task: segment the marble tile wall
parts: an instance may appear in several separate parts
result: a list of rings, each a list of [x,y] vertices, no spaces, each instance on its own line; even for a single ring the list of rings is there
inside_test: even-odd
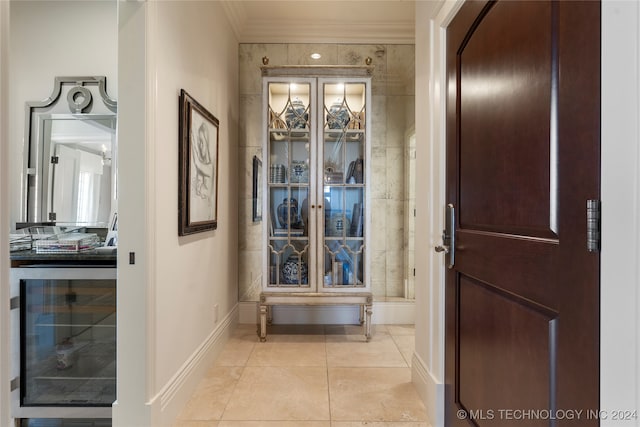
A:
[[[375,68],[372,83],[373,124],[372,135],[372,180],[371,187],[372,209],[371,217],[373,234],[371,238],[370,255],[372,259],[372,291],[376,298],[404,297],[407,263],[410,258],[404,253],[410,246],[406,240],[410,234],[405,231],[407,201],[405,164],[407,148],[407,133],[415,123],[414,105],[415,87],[414,62],[415,58],[414,45],[316,44],[241,44],[239,49],[240,73],[239,79],[240,89],[239,169],[238,176],[240,180],[239,217],[239,301],[257,301],[261,290],[262,262],[262,222],[252,223],[252,161],[254,154],[262,159],[262,85],[260,67],[264,56],[269,57],[269,65],[363,65],[366,57],[372,57]],[[316,61],[310,58],[312,52],[321,52],[322,58]]]

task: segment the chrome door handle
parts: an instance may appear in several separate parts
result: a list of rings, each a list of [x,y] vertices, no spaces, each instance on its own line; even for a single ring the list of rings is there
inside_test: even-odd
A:
[[[435,247],[435,251],[439,253],[442,252],[443,252],[446,254],[450,253],[449,252],[449,247],[446,245],[439,245]]]
[[[448,255],[448,261],[447,268],[452,269],[455,263],[455,210],[454,205],[450,203],[447,205],[446,210],[445,229],[443,231],[442,239],[443,243],[435,247],[435,251],[439,253],[442,252],[446,255]]]

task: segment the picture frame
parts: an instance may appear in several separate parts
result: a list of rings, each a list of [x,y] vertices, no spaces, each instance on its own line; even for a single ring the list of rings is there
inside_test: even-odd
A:
[[[263,199],[262,176],[263,172],[262,167],[262,161],[257,156],[253,156],[253,190],[252,194],[253,202],[253,214],[252,216],[253,222],[260,222],[262,219]]]
[[[181,236],[217,229],[218,150],[219,140],[219,122],[217,118],[185,91],[181,89],[179,99],[179,150],[178,233]]]

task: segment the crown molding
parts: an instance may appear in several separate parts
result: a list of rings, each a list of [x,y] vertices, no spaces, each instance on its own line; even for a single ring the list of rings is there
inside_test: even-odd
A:
[[[390,22],[386,21],[368,22],[356,22],[346,17],[342,19],[324,19],[304,20],[299,22],[289,19],[251,19],[244,2],[235,0],[225,0],[220,2],[239,43],[332,43],[397,44],[415,44],[415,22],[411,20]]]
[[[248,22],[244,30],[239,35],[240,42],[245,43],[353,43],[376,44],[415,44],[415,25],[413,21],[389,23],[385,22],[377,22],[357,23],[332,20],[322,21],[317,20],[311,23],[297,23],[289,21]]]

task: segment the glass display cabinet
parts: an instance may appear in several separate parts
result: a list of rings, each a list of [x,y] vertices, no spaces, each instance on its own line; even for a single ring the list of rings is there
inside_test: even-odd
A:
[[[265,131],[265,144],[264,148],[266,169],[264,188],[265,248],[263,290],[260,301],[262,341],[266,338],[266,318],[270,316],[270,306],[292,304],[315,305],[352,304],[361,306],[361,321],[365,326],[365,335],[370,338],[371,295],[370,291],[368,246],[369,224],[367,213],[370,207],[368,194],[370,146],[370,67],[263,67],[263,104]]]

